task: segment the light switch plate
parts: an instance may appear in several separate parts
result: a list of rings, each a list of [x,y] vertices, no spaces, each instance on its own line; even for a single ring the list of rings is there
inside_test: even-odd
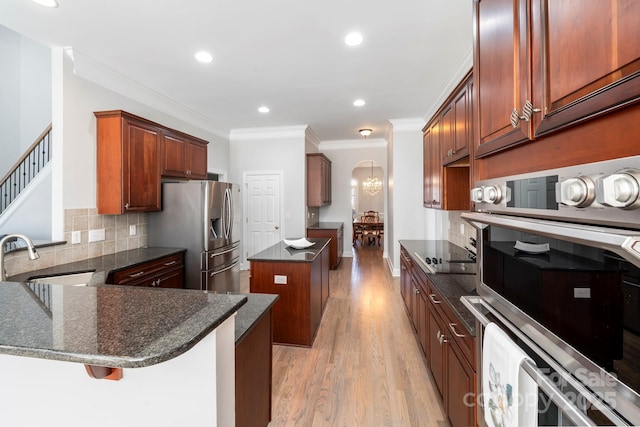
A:
[[[137,231],[136,230],[136,225],[130,225],[129,234],[131,236],[135,236]]]
[[[287,276],[285,275],[274,275],[274,284],[287,284]]]
[[[81,243],[81,231],[72,231],[71,236],[71,243],[73,244],[77,244]]]

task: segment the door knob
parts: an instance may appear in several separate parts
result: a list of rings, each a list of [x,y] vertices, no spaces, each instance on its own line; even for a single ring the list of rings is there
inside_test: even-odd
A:
[[[280,227],[278,225],[275,225],[274,227],[277,231]]]

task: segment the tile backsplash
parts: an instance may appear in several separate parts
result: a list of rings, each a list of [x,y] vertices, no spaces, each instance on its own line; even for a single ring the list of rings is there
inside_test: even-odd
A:
[[[7,254],[5,261],[5,267],[9,276],[29,271],[51,267],[55,265],[78,261],[145,246],[147,242],[147,215],[143,213],[135,213],[120,215],[99,215],[96,209],[66,209],[64,215],[64,236],[65,244],[38,248],[40,258],[36,260],[29,260],[26,251],[18,251]],[[104,230],[104,241],[89,242],[89,230]],[[80,243],[72,244],[72,232],[80,232]],[[135,226],[137,233],[131,237],[130,233],[130,226]]]
[[[469,246],[469,237],[476,238],[476,229],[474,228],[460,217],[461,211],[448,211],[448,218],[449,227],[448,232],[448,240],[453,243],[461,247]]]

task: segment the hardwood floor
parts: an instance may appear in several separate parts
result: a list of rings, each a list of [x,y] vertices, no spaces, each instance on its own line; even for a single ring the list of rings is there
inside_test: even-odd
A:
[[[398,288],[400,279],[392,277],[382,257],[382,248],[377,246],[357,246],[354,258],[343,258],[340,268],[330,272],[330,297],[313,348],[303,348],[275,345],[273,353],[273,401],[271,426],[448,426],[440,402],[406,315]]]

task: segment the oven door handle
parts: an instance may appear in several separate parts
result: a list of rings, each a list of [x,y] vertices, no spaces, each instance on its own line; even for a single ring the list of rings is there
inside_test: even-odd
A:
[[[488,225],[494,225],[515,230],[522,231],[595,247],[611,251],[627,259],[635,265],[640,268],[640,233],[636,230],[612,229],[582,224],[575,224],[538,219],[516,217],[507,215],[472,212],[462,212],[461,217],[477,229],[481,230]]]
[[[539,386],[575,425],[584,426],[594,426],[596,425],[567,398],[538,368],[531,360],[525,359],[520,366]],[[477,320],[485,326],[492,322],[475,305],[480,305],[488,309],[482,298],[478,297],[463,296],[459,299],[470,311]],[[536,346],[520,333],[509,328],[513,332],[528,345],[535,350]],[[505,321],[496,313],[490,310],[501,322]],[[607,410],[605,410],[607,416],[613,415]],[[578,387],[578,391],[582,391],[582,387]],[[618,417],[610,417],[614,421]],[[597,408],[602,410],[605,408]]]

